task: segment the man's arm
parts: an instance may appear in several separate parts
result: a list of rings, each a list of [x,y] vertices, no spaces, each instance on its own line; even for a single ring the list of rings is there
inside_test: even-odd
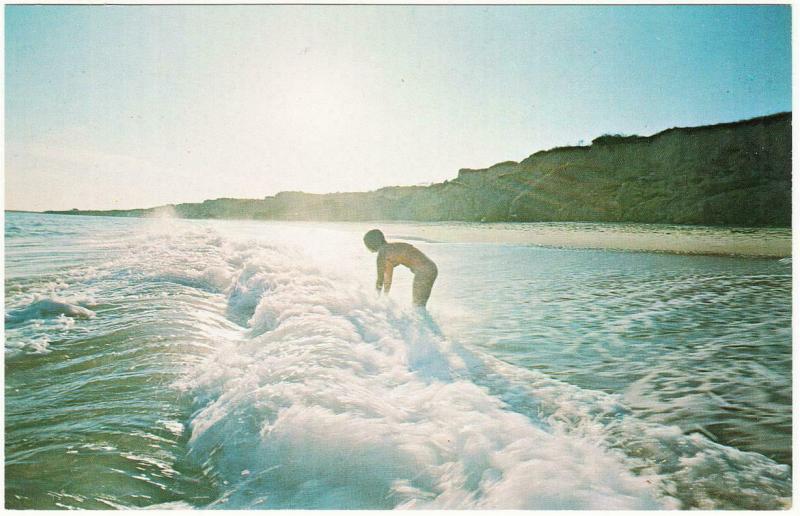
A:
[[[395,268],[391,267],[385,267],[383,285],[384,292],[388,294],[390,290],[392,282],[393,270]]]
[[[379,250],[377,257],[377,274],[376,289],[380,292],[383,286],[384,280],[384,272],[386,263],[384,250]]]

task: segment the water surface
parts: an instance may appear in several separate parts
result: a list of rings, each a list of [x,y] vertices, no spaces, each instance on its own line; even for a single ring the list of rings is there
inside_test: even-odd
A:
[[[410,308],[410,272],[399,270],[389,298],[374,293],[374,258],[360,243],[365,225],[122,219],[6,213],[6,504],[8,508],[212,507],[217,508],[784,508],[791,497],[791,263],[788,259],[704,256],[575,248],[566,236],[559,247],[503,242],[498,229],[469,226],[470,232],[488,231],[479,239],[425,238],[426,233],[457,234],[448,224],[385,225],[388,236],[408,236],[440,266],[428,317]],[[741,230],[752,238],[786,238],[786,230]],[[696,229],[674,229],[675,244]],[[631,229],[595,225],[593,230],[620,233]],[[563,225],[562,232],[587,232],[587,227]]]

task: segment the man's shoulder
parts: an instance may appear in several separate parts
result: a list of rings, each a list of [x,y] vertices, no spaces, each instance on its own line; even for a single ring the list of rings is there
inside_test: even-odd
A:
[[[411,244],[404,242],[389,242],[385,247],[391,250],[406,251],[404,250],[415,249],[416,251],[416,247]]]

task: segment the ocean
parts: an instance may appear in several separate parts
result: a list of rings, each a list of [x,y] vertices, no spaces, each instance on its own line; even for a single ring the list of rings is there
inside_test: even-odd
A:
[[[792,477],[791,258],[770,252],[758,257],[751,242],[790,241],[790,230],[563,224],[333,224],[86,217],[8,212],[5,217],[5,499],[6,508],[437,509],[779,509],[791,506]],[[440,271],[426,314],[411,307],[411,273],[398,268],[390,296],[375,293],[375,259],[360,239],[371,226],[416,245],[436,262]],[[634,234],[682,248],[700,233],[720,241],[742,235],[751,240],[746,256],[654,252],[652,247],[576,245],[574,235]],[[504,237],[501,231],[547,236],[547,246]]]

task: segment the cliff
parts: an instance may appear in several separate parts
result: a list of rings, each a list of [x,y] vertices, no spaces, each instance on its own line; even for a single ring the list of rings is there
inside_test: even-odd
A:
[[[225,199],[138,210],[47,212],[58,213],[125,216],[149,216],[167,208],[180,217],[298,220],[531,221],[581,221],[763,226],[791,226],[791,113],[782,113],[744,121],[691,128],[672,128],[649,137],[604,135],[595,139],[590,146],[564,147],[535,153],[519,163],[507,161],[482,170],[461,169],[455,179],[425,187],[389,187],[370,192],[319,194],[284,192],[262,199]]]

